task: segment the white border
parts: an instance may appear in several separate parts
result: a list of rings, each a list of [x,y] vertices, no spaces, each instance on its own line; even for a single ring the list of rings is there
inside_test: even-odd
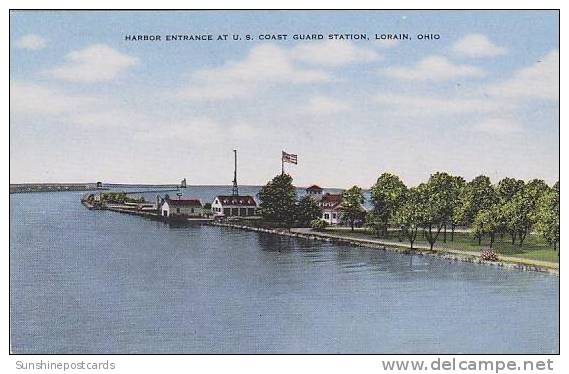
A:
[[[380,361],[388,359],[420,359],[424,357],[429,361],[435,356],[352,356],[348,355],[336,356],[280,356],[258,355],[227,356],[221,355],[197,356],[8,356],[8,255],[9,251],[8,238],[9,213],[7,207],[2,219],[2,237],[5,238],[2,245],[3,263],[0,281],[4,296],[0,313],[2,343],[0,347],[1,367],[3,373],[19,373],[32,371],[16,370],[16,361],[59,361],[63,362],[84,361],[103,361],[108,360],[116,363],[117,369],[107,371],[111,373],[178,373],[205,372],[250,373],[283,373],[300,372],[353,373],[382,372]],[[90,1],[34,1],[3,1],[2,28],[3,34],[1,40],[3,53],[2,64],[3,109],[4,135],[8,130],[8,89],[9,85],[8,66],[8,43],[9,37],[8,8],[27,9],[55,8],[90,9],[118,8],[161,9],[179,8],[206,9],[290,8],[306,9],[323,7],[297,0],[270,2],[255,0],[242,1],[238,3],[227,1],[218,1],[214,4],[210,1],[189,2],[165,0],[159,2],[145,0],[119,3],[115,0]],[[513,9],[562,9],[565,2],[559,1],[518,1],[510,3],[484,0],[480,1],[406,1],[405,6],[399,1],[374,2],[353,0],[348,2],[333,0],[320,5],[335,9],[371,8],[396,9],[496,9],[517,7]],[[554,359],[554,372],[569,372],[569,350],[562,341],[561,349],[565,354],[558,356],[536,356],[538,360]],[[8,139],[2,138],[2,172],[4,182],[1,187],[3,196],[8,197],[9,175],[8,159],[9,155]],[[514,360],[530,359],[530,356],[457,356],[461,359],[471,358]],[[561,113],[560,122],[563,123],[565,93],[567,85],[566,75],[561,73]],[[568,152],[563,146],[567,144],[566,131],[561,125],[561,142],[560,153],[563,166]],[[567,325],[561,317],[561,336],[567,336]],[[562,294],[561,307],[561,316],[569,309]],[[562,43],[567,40],[566,29],[560,22]],[[563,276],[561,289],[565,291],[569,289],[569,285]],[[566,180],[566,172],[562,169],[560,179]],[[564,60],[565,48],[560,48],[562,62]],[[562,198],[562,206],[567,207],[566,200]],[[563,237],[566,233],[562,225]],[[443,356],[445,360],[453,356]]]

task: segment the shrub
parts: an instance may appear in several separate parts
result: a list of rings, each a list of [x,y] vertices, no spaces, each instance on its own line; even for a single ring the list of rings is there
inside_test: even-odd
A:
[[[315,229],[316,230],[324,230],[328,225],[329,224],[325,221],[321,219],[315,219],[310,222],[311,228]]]
[[[491,249],[485,249],[481,251],[480,258],[485,261],[494,261],[492,262],[498,261],[498,257],[496,253]]]

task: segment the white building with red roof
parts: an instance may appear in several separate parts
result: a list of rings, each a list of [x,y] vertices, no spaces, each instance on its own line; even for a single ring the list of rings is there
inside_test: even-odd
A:
[[[204,210],[200,200],[196,199],[175,199],[165,198],[160,206],[160,213],[162,217],[167,218],[191,218],[202,217],[204,214]]]
[[[242,217],[255,216],[257,212],[257,203],[253,197],[248,195],[219,195],[213,200],[211,209],[214,216],[219,217],[230,217],[235,216]]]
[[[332,225],[339,224],[341,221],[341,212],[340,208],[341,204],[341,194],[334,194],[326,193],[322,195],[322,198],[318,202],[318,204],[322,210],[322,219]]]

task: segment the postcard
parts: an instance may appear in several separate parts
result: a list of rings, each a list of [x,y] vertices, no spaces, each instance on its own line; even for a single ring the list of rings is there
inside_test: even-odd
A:
[[[10,354],[559,354],[560,324],[560,103],[559,10],[165,10],[11,10],[10,15],[10,286]],[[383,370],[403,369],[394,361]],[[35,369],[22,359],[19,369]]]

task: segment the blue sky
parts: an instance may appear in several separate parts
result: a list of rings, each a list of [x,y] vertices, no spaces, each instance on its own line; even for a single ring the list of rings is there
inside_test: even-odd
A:
[[[190,184],[229,184],[232,178],[232,149],[239,149],[239,181],[243,184],[263,184],[280,170],[280,150],[299,154],[299,165],[286,167],[298,185],[318,184],[329,187],[370,186],[383,171],[398,173],[409,186],[417,184],[436,171],[446,171],[469,179],[484,173],[496,181],[505,176],[557,180],[559,171],[558,14],[552,11],[380,11],[210,12],[11,12],[11,121],[10,132],[11,182],[68,182],[101,180],[109,182],[171,183],[187,177]],[[252,34],[253,41],[124,41],[125,35],[206,34]],[[321,34],[368,33],[370,40],[294,41],[293,34]],[[413,40],[381,42],[374,39],[375,34],[408,33]],[[287,41],[259,41],[259,35],[288,34]],[[418,40],[419,33],[441,35],[439,40]]]

